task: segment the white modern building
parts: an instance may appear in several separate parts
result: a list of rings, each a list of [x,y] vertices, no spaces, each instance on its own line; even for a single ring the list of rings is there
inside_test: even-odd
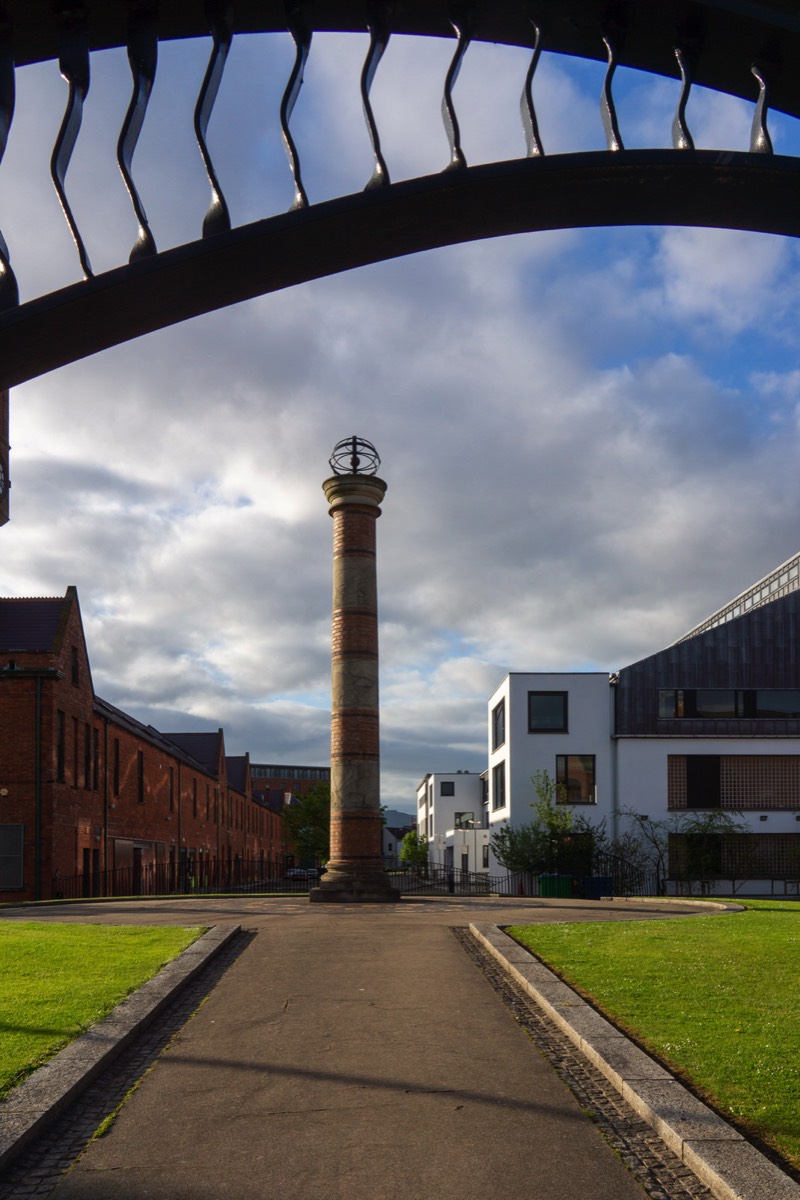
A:
[[[800,885],[800,557],[794,556],[668,648],[613,673],[509,673],[488,701],[488,768],[483,786],[481,776],[429,775],[418,787],[419,828],[431,842],[433,858],[475,868],[477,852],[464,851],[464,812],[481,813],[481,828],[490,834],[506,822],[517,827],[533,820],[534,774],[544,771],[558,785],[563,801],[614,838],[635,824],[631,812],[655,823],[725,812],[735,816],[741,832],[703,834],[704,869],[715,878],[707,887],[720,893],[799,895]],[[697,834],[675,831],[669,839],[668,888],[676,888],[688,871]],[[482,852],[486,870],[498,871],[490,851]]]
[[[498,866],[490,856],[486,790],[486,776],[466,771],[458,771],[451,773],[429,773],[417,786],[417,828],[420,835],[428,839],[430,863],[475,872],[497,872]]]
[[[604,815],[611,814],[613,803],[613,749],[609,734],[613,719],[613,696],[606,673],[509,673],[489,700],[489,737],[488,814],[490,827],[509,820],[518,825],[532,819],[531,805],[536,798],[532,778],[538,772],[546,772],[553,781],[564,786],[570,804],[588,806]]]

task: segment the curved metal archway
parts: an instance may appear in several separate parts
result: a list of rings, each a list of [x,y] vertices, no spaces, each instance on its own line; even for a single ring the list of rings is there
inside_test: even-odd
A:
[[[0,0],[0,160],[4,152],[14,112],[15,70],[33,62],[53,59],[69,85],[68,102],[51,160],[52,179],[72,235],[82,278],[64,289],[21,303],[11,255],[0,233],[0,388],[5,388],[134,337],[239,301],[364,264],[449,244],[513,233],[566,227],[645,224],[705,225],[800,235],[800,160],[773,154],[767,119],[769,107],[800,116],[800,15],[791,0],[679,0],[645,5],[612,0],[464,0],[453,7],[444,0],[328,0],[307,8],[298,0]],[[296,195],[291,211],[232,229],[225,197],[205,139],[231,42],[239,34],[288,30],[296,43],[295,63],[281,99],[280,121]],[[159,253],[134,178],[133,157],[155,75],[159,40],[210,37],[210,61],[195,108],[195,132],[211,190],[211,201],[199,240]],[[375,169],[363,192],[316,205],[308,202],[290,121],[316,30],[370,33],[360,85]],[[71,209],[66,178],[89,88],[92,51],[127,45],[133,89],[116,154],[140,231],[128,263],[94,276],[81,232]],[[392,184],[370,100],[371,83],[393,33],[452,38],[455,50],[443,86],[442,113],[451,156],[441,174]],[[518,160],[469,167],[464,156],[454,94],[459,67],[473,39],[530,47],[530,66],[520,88],[528,155]],[[592,58],[606,63],[600,106],[606,149],[592,153],[544,155],[531,86],[542,51]],[[672,129],[673,150],[626,150],[614,103],[613,77],[620,64],[680,79],[681,89]],[[695,83],[753,101],[752,136],[746,150],[696,150],[686,116],[687,99]]]

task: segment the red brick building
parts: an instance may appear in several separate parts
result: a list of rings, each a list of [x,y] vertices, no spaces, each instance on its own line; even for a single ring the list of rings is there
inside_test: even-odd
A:
[[[70,586],[63,598],[0,599],[0,900],[46,899],[61,894],[103,895],[179,890],[235,883],[281,874],[286,857],[281,816],[251,789],[249,756],[226,757],[223,732],[165,734],[130,717],[95,695],[76,589]]]

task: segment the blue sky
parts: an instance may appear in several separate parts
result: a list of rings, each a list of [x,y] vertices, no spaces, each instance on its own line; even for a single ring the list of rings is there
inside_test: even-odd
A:
[[[328,751],[331,528],[321,488],[334,442],[354,433],[377,444],[388,489],[379,535],[382,672],[383,800],[405,808],[427,770],[481,769],[485,758],[487,696],[508,670],[614,669],[661,648],[797,550],[800,302],[796,242],[724,230],[617,229],[547,232],[450,248],[324,279],[166,330],[26,384],[12,392],[12,522],[3,529],[3,595],[56,595],[78,585],[98,693],[161,729],[225,727],[228,750],[260,760],[324,764]],[[76,280],[78,263],[47,174],[50,153],[65,101],[65,86],[52,63],[21,71],[17,111],[0,177],[0,221],[25,298]],[[212,153],[237,225],[287,208],[293,195],[276,113],[293,55],[289,35],[235,41],[209,132]],[[196,238],[209,197],[190,121],[208,46],[166,47],[133,169],[160,249]],[[316,37],[293,123],[311,201],[362,189],[373,168],[357,90],[366,37]],[[96,271],[124,262],[137,232],[113,156],[129,89],[124,53],[100,55],[67,184]],[[378,72],[372,93],[386,157],[394,179],[439,171],[449,158],[438,106],[453,43],[394,40]],[[524,154],[518,106],[528,56],[507,48],[474,45],[468,53],[454,93],[470,164]],[[547,152],[603,148],[598,99],[604,68],[543,56],[536,101]],[[667,145],[678,84],[619,71],[617,93],[622,131],[628,146]],[[696,91],[688,115],[698,146],[746,149],[753,107]],[[800,150],[794,122],[774,116],[769,127],[782,153]]]

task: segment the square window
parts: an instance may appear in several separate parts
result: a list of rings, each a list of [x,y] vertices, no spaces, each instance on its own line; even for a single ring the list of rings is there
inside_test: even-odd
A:
[[[528,724],[529,733],[555,733],[568,731],[568,692],[540,692],[528,692],[529,719]]]
[[[455,786],[454,781],[440,781],[440,796],[447,796],[452,797],[455,793]]]
[[[558,791],[558,802],[566,804],[595,804],[596,800],[595,755],[557,755],[556,760],[556,780]]]

